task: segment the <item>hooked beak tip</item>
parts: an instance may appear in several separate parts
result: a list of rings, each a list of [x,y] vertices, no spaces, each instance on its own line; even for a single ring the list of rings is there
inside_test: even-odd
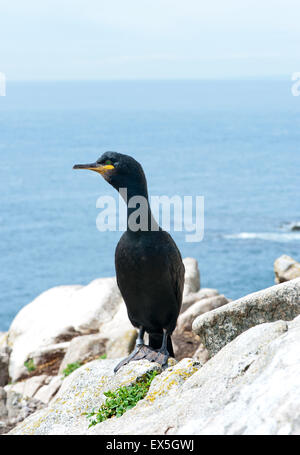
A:
[[[73,169],[90,169],[92,167],[96,167],[92,164],[75,164],[73,167]]]

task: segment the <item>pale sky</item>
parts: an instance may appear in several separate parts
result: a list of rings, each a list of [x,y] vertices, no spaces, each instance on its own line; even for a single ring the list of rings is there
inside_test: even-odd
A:
[[[6,74],[7,80],[29,80],[108,79],[180,79],[266,77],[289,77],[293,72],[300,71],[300,0],[104,0],[0,0],[0,71]]]

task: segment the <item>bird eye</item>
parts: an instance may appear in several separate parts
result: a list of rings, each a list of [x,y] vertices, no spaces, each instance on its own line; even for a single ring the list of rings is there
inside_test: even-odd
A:
[[[105,163],[105,165],[112,165],[113,164],[111,160],[106,160]]]

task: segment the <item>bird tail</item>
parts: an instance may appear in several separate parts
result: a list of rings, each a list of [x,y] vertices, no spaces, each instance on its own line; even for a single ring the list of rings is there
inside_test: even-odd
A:
[[[163,338],[163,334],[157,333],[150,333],[149,336],[149,346],[153,348],[154,349],[160,349],[162,344]],[[167,349],[171,357],[175,357],[171,338],[171,335],[168,335],[167,342]]]

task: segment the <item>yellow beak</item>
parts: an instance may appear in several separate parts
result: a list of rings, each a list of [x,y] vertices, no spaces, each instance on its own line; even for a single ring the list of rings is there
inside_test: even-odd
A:
[[[105,174],[108,171],[115,168],[114,167],[113,165],[102,165],[96,162],[97,163],[85,164],[77,164],[73,166],[73,169],[84,169],[91,170],[97,172],[101,174]]]

